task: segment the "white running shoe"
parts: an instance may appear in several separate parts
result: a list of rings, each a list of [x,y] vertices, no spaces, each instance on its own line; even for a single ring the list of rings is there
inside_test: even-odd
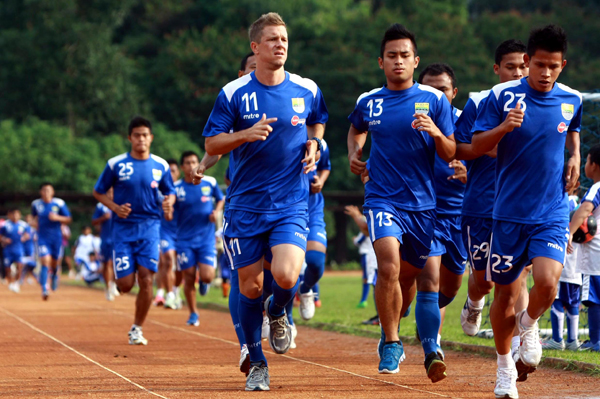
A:
[[[265,313],[263,316],[263,321],[261,329],[261,339],[268,339],[269,337],[269,333],[270,329],[269,324],[269,320]]]
[[[241,349],[240,355],[239,366],[241,372],[248,376],[250,369],[250,358],[248,349],[246,344],[244,344]]]
[[[295,344],[295,339],[297,336],[297,329],[295,325],[293,324],[290,325],[290,326],[292,334],[292,339],[290,345],[290,349],[296,349],[297,347],[296,342]]]
[[[313,318],[315,313],[315,306],[314,299],[315,295],[311,289],[309,292],[304,294],[300,294],[300,300],[299,311],[302,318],[307,321]]]
[[[566,345],[564,339],[559,342],[555,341],[551,336],[550,338],[544,339],[542,340],[541,344],[543,349],[548,349],[561,350],[559,351],[565,350]]]
[[[107,301],[114,301],[114,296],[111,291],[110,288],[108,288],[105,290],[105,294]]]
[[[109,283],[109,290],[111,293],[113,297],[121,296],[117,288],[116,282],[112,281],[110,282]]]
[[[523,315],[526,309],[516,314],[516,320],[519,330],[521,344],[519,350],[520,359],[528,366],[535,367],[540,363],[542,355],[542,347],[540,342],[538,326],[537,322],[532,328],[526,328],[522,326],[521,321]]]
[[[578,339],[576,339],[574,340],[566,343],[565,348],[567,350],[575,351],[579,351],[580,350],[579,348],[581,344],[580,343]]]
[[[169,292],[166,297],[165,300],[164,304],[164,308],[176,310],[177,309],[177,305],[175,296],[173,292]]]
[[[461,325],[463,330],[466,335],[471,336],[475,336],[479,331],[482,319],[482,309],[478,309],[470,306],[467,299],[464,305],[460,315]]]
[[[517,370],[514,368],[497,368],[497,379],[495,387],[494,392],[496,398],[507,398],[518,399],[518,393],[516,385],[517,377]]]
[[[141,327],[132,327],[128,334],[129,338],[129,344],[132,345],[147,345],[148,341],[144,338]]]
[[[183,308],[183,302],[181,298],[181,297],[174,293],[175,297],[175,310],[179,310]]]

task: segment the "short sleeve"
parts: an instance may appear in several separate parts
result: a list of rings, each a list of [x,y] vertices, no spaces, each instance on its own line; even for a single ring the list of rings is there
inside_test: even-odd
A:
[[[600,183],[596,183],[589,189],[585,195],[582,200],[582,202],[591,202],[593,205],[595,210],[600,204]]]
[[[569,125],[568,131],[571,132],[580,132],[581,128],[582,116],[583,104],[580,104],[579,108],[578,106],[577,112],[574,116]]]
[[[65,202],[63,202],[59,209],[59,215],[60,215],[67,217],[71,217],[70,211],[69,210]]]
[[[221,190],[218,185],[218,184],[215,183],[214,187],[213,185],[212,194],[213,196],[217,202],[222,201],[224,198],[224,196]]]
[[[471,129],[477,117],[477,107],[472,99],[469,99],[461,115],[456,123],[455,134],[455,138],[456,142],[465,143],[470,144],[472,140],[472,136]]]
[[[165,197],[169,195],[176,195],[176,193],[170,170],[167,168],[163,174],[159,184],[159,189],[160,191]]]
[[[306,124],[310,126],[316,124],[325,124],[328,120],[328,112],[323,95],[320,89],[317,88],[317,92],[312,102],[311,110],[307,118]]]
[[[95,185],[94,190],[100,194],[105,194],[113,186],[114,176],[113,170],[111,168],[108,163],[105,168]]]
[[[433,121],[439,130],[447,137],[454,134],[453,111],[452,107],[444,94],[438,101],[435,114],[435,118]]]
[[[364,115],[361,109],[360,101],[359,103],[358,101],[352,113],[348,116],[348,120],[350,121],[355,128],[362,132],[368,131],[368,122],[364,120]]]
[[[212,111],[207,122],[203,132],[203,137],[211,137],[231,131],[234,125],[236,118],[236,113],[234,109],[233,100],[229,101],[224,91],[222,89],[218,96]]]
[[[93,220],[97,219],[103,216],[105,212],[101,206],[97,206],[94,213],[92,217],[92,221]]]
[[[493,91],[492,91],[486,99],[480,103],[476,120],[471,130],[472,134],[488,131],[494,129],[502,123],[504,117],[500,102]]]
[[[38,215],[37,207],[36,207],[33,202],[31,208],[31,213],[33,217],[37,217]]]
[[[326,170],[331,170],[331,166],[329,148],[329,147],[324,140],[323,143],[323,149],[321,152],[321,156],[317,165],[317,171]]]

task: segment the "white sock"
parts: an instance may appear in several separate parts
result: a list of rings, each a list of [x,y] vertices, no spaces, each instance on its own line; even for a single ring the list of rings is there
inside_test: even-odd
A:
[[[567,312],[567,322],[568,322],[572,332],[573,332],[575,336],[573,337],[568,337],[569,343],[570,341],[578,339],[578,337],[579,315],[572,315]]]
[[[536,324],[538,320],[538,318],[534,319],[529,316],[527,311],[525,310],[522,315],[520,322],[523,327],[528,328],[533,328]]]
[[[564,321],[565,313],[557,310],[553,305],[551,308],[551,312],[557,317],[558,323],[558,330],[559,328],[558,334],[561,338],[561,341],[564,334]]]
[[[174,286],[172,292],[176,297],[179,297],[179,288],[178,286]]]
[[[439,334],[438,333],[436,342],[438,346],[441,346],[441,335]]]
[[[175,298],[175,296],[174,292],[171,292],[167,293],[167,298],[171,298],[171,297]]]
[[[133,330],[137,328],[141,329],[142,327],[135,324],[132,324],[131,330]]]
[[[512,352],[517,351],[520,345],[520,338],[517,334],[517,336],[513,336],[511,340],[511,344]]]
[[[163,288],[159,288],[156,295],[162,297],[164,297],[165,291]]]
[[[510,353],[503,355],[497,354],[497,362],[498,368],[504,369],[511,368],[515,368],[515,364]]]
[[[484,297],[478,301],[473,301],[469,296],[468,298],[468,303],[470,307],[477,309],[481,309],[484,307],[485,303],[485,297]]]

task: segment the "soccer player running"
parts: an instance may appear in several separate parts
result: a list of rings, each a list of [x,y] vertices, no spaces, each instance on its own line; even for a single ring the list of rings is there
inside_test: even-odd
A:
[[[27,274],[31,274],[37,281],[37,278],[34,273],[34,270],[36,266],[36,258],[37,234],[37,230],[34,226],[35,221],[32,215],[28,214],[26,217],[27,229],[26,231],[29,236],[29,239],[23,242],[23,249],[24,253],[23,262],[23,269],[19,278],[20,278],[19,285],[23,284],[24,280],[27,276]]]
[[[113,301],[115,296],[119,295],[116,285],[112,260],[113,247],[112,228],[112,220],[113,214],[111,210],[102,203],[98,203],[92,218],[92,224],[100,227],[100,236],[101,240],[100,249],[100,258],[102,273],[106,286],[105,294],[108,301]],[[113,189],[112,188],[107,192],[108,198],[113,199]]]
[[[94,197],[112,211],[116,216],[113,220],[113,259],[117,286],[121,292],[126,293],[132,289],[137,279],[139,290],[136,301],[134,322],[129,332],[129,344],[138,345],[146,345],[148,341],[143,335],[142,328],[152,302],[152,279],[158,268],[160,237],[161,204],[159,200],[160,193],[164,194],[162,205],[165,218],[171,219],[175,200],[175,192],[169,166],[165,160],[149,152],[153,138],[150,121],[138,116],[131,120],[128,130],[128,138],[131,143],[131,151],[109,159],[105,168],[94,188]],[[114,191],[112,200],[107,193],[112,186]]]
[[[352,172],[361,176],[368,168],[369,180],[365,185],[365,200],[364,209],[378,262],[378,279],[375,292],[382,332],[378,351],[380,358],[379,373],[398,373],[400,362],[406,357],[398,335],[399,318],[405,312],[415,296],[415,280],[425,266],[434,234],[436,199],[434,188],[434,161],[436,152],[446,162],[451,162],[456,149],[453,133],[452,109],[445,95],[441,91],[413,82],[414,71],[419,62],[414,35],[402,25],[394,24],[386,31],[381,44],[379,64],[386,77],[387,84],[360,96],[349,119],[352,123],[348,135],[348,155]],[[437,353],[436,341],[423,341],[427,375],[434,382],[444,378],[446,367]],[[425,321],[439,326],[439,313],[437,293],[431,293],[431,299],[421,294],[418,300],[416,313],[422,315]],[[373,135],[369,162],[361,162],[362,149],[369,131]]]
[[[20,292],[19,278],[23,268],[24,243],[30,239],[30,235],[28,232],[28,224],[21,220],[21,213],[19,209],[15,208],[8,212],[8,219],[0,229],[0,240],[3,247],[2,256],[3,254],[3,262],[5,270],[6,279],[9,284],[9,290],[16,293]],[[17,271],[16,278],[13,279],[12,274],[11,267],[13,263],[17,265]]]
[[[54,188],[51,183],[45,182],[40,185],[40,192],[41,198],[32,202],[32,214],[36,219],[36,223],[38,227],[38,245],[39,257],[41,261],[40,282],[42,289],[42,296],[43,300],[47,300],[49,296],[48,285],[47,281],[48,277],[49,268],[51,268],[51,287],[54,292],[57,288],[58,282],[58,272],[59,260],[62,256],[62,247],[63,237],[61,228],[61,224],[69,224],[72,220],[71,215],[66,204],[62,199],[54,197]]]
[[[566,64],[567,38],[563,29],[553,24],[531,31],[524,63],[529,64],[529,77],[495,86],[478,114],[473,130],[472,146],[475,153],[483,154],[497,148],[496,188],[491,239],[491,251],[485,276],[495,282],[495,292],[490,314],[498,358],[497,380],[494,392],[497,397],[518,398],[516,383],[518,374],[514,359],[532,370],[540,363],[542,353],[537,321],[553,302],[566,253],[569,221],[567,191],[578,181],[580,168],[579,135],[582,112],[582,97],[580,93],[556,81]],[[533,283],[527,308],[515,316],[514,305],[520,291],[521,283],[519,277],[524,267],[532,263]],[[510,349],[515,322],[520,331],[521,345],[513,360]],[[565,143],[571,155],[565,173],[564,151]]]
[[[224,226],[225,246],[231,263],[238,272],[240,289],[239,315],[249,351],[252,366],[246,384],[246,390],[268,390],[270,381],[266,359],[261,348],[263,257],[269,249],[273,256],[271,268],[274,277],[273,294],[265,303],[265,309],[270,321],[269,343],[276,353],[285,353],[291,344],[291,331],[284,308],[297,292],[298,277],[305,256],[308,213],[307,194],[309,187],[307,174],[315,164],[316,154],[320,147],[328,114],[321,92],[314,82],[286,72],[284,66],[287,57],[288,39],[285,23],[277,13],[269,13],[262,16],[251,25],[249,32],[251,47],[256,57],[257,67],[255,71],[228,84],[221,91],[203,133],[206,138],[205,147],[210,156],[233,152],[235,167],[229,193],[230,203]]]
[[[199,326],[199,317],[196,307],[195,293],[196,271],[199,270],[200,278],[200,293],[205,296],[208,285],[214,280],[216,263],[215,223],[224,206],[224,198],[215,178],[208,176],[203,177],[199,185],[193,185],[193,175],[199,164],[199,157],[194,151],[185,151],[181,157],[181,165],[184,172],[184,179],[176,182],[175,187],[177,198],[175,208],[177,216],[176,245],[179,270],[183,271],[184,285],[184,292],[190,312],[187,324],[193,326]],[[217,203],[213,206],[213,199]]]

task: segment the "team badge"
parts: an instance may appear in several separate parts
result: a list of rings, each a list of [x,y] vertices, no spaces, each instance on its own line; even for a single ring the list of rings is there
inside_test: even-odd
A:
[[[305,109],[305,105],[304,98],[292,98],[292,106],[294,111],[298,113],[303,113]]]
[[[415,103],[415,113],[418,114],[423,114],[427,115],[429,111],[429,103]]]
[[[50,209],[52,209],[52,212],[56,213],[56,212],[60,211],[59,210],[58,206],[54,206]]]
[[[562,122],[558,125],[557,129],[559,133],[563,133],[564,132],[567,130],[567,125],[563,122]]]
[[[566,120],[570,120],[573,118],[574,112],[574,106],[575,105],[571,104],[562,103],[561,106],[561,111],[562,115]]]
[[[152,173],[153,177],[154,180],[159,181],[161,179],[162,175],[162,171],[158,169],[152,169]]]
[[[205,196],[209,196],[211,192],[211,187],[207,186],[203,186],[201,189],[203,195]]]

